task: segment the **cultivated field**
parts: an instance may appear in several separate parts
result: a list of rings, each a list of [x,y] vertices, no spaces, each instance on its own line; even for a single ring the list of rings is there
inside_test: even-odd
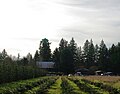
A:
[[[28,80],[24,80],[16,82],[9,83],[5,84],[1,84],[0,87],[0,94],[120,94],[120,77],[118,76],[85,76],[81,77],[75,76],[68,77],[64,76],[45,76],[47,77],[42,77]]]

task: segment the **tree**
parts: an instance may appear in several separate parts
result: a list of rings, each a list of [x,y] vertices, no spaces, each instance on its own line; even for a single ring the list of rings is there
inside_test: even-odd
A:
[[[68,43],[65,39],[62,38],[59,44],[59,50],[61,53],[63,49],[64,51],[64,48],[68,46],[67,42]]]
[[[89,51],[89,47],[90,43],[87,39],[85,43],[84,42],[83,50],[84,62],[85,65],[88,69],[89,65],[89,61],[88,59],[89,53],[88,55]]]
[[[29,63],[32,63],[32,56],[29,52],[27,55],[27,59]]]
[[[119,63],[120,59],[120,43],[118,43],[115,47],[114,43],[111,48],[109,50],[109,57],[110,57],[109,61],[110,59],[109,64],[109,70],[110,70],[118,74],[120,74],[120,70],[119,65],[120,67],[120,61]]]
[[[20,58],[20,54],[18,53],[17,59],[19,60]]]
[[[36,50],[34,57],[34,61],[36,62],[40,60],[40,56],[38,50]]]
[[[3,49],[2,54],[2,58],[3,60],[8,56],[7,53],[5,49]]]
[[[56,48],[53,53],[53,56],[52,56],[54,63],[55,61],[55,66],[54,66],[56,71],[59,72],[60,70],[60,53],[58,48]]]
[[[41,61],[50,61],[51,59],[51,53],[50,44],[51,44],[48,39],[45,38],[41,40],[43,41],[40,42],[40,48],[39,46],[40,53],[40,57]]]
[[[28,65],[29,62],[27,58],[25,57],[22,58],[24,59],[21,59],[20,63],[21,61],[21,65],[25,66]]]
[[[99,47],[96,43],[95,48],[95,61],[94,59],[95,65],[98,65],[99,57]]]
[[[69,47],[67,47],[61,52],[60,57],[60,61],[61,65],[60,63],[61,66],[60,67],[62,72],[66,74],[73,73],[74,71],[74,67],[73,62],[71,49],[70,51]]]
[[[92,39],[91,40],[89,45],[88,54],[88,59],[89,63],[88,64],[90,67],[94,65],[95,57],[95,50]]]
[[[79,68],[80,66],[84,66],[84,65],[83,61],[84,63],[83,58],[83,54],[81,46],[77,48],[77,54],[78,60],[76,61],[78,61],[76,65],[76,68]]]
[[[76,45],[74,38],[72,38],[69,44],[68,45],[68,46],[71,51],[72,58],[70,59],[74,59],[71,61],[73,61],[74,67],[78,67],[76,66],[78,62],[77,47],[77,43]]]
[[[105,70],[107,69],[108,61],[109,57],[108,52],[108,50],[103,40],[102,40],[100,44],[99,53],[99,65],[100,69]]]

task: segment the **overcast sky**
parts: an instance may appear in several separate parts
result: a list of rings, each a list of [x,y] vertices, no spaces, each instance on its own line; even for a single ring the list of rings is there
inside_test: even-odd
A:
[[[117,44],[120,40],[120,0],[0,0],[0,52],[4,49],[6,49],[8,53],[9,54],[16,55],[16,57],[19,52],[21,56],[25,56],[29,52],[33,54],[34,54],[37,49],[39,48],[39,44],[42,38],[48,38],[50,42],[52,42],[51,46],[52,50],[56,47],[58,47],[59,42],[62,37],[69,41],[73,36],[78,46],[83,45],[86,39],[90,39],[92,38],[95,44],[99,44],[102,39],[104,40],[108,47],[112,44]]]

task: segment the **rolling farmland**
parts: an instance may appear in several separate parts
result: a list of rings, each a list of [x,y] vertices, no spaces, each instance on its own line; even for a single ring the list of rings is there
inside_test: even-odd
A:
[[[0,85],[0,94],[120,94],[120,78],[118,75],[117,77],[113,76],[82,76],[84,77],[73,76],[69,77],[65,76],[45,76],[47,77],[34,78],[36,79],[23,80],[16,82],[9,83],[3,84]]]

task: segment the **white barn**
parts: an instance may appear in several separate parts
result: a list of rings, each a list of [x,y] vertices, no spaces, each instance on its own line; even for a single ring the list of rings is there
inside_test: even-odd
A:
[[[56,63],[53,62],[36,62],[36,65],[41,68],[47,69],[52,68],[54,68],[54,64]]]

